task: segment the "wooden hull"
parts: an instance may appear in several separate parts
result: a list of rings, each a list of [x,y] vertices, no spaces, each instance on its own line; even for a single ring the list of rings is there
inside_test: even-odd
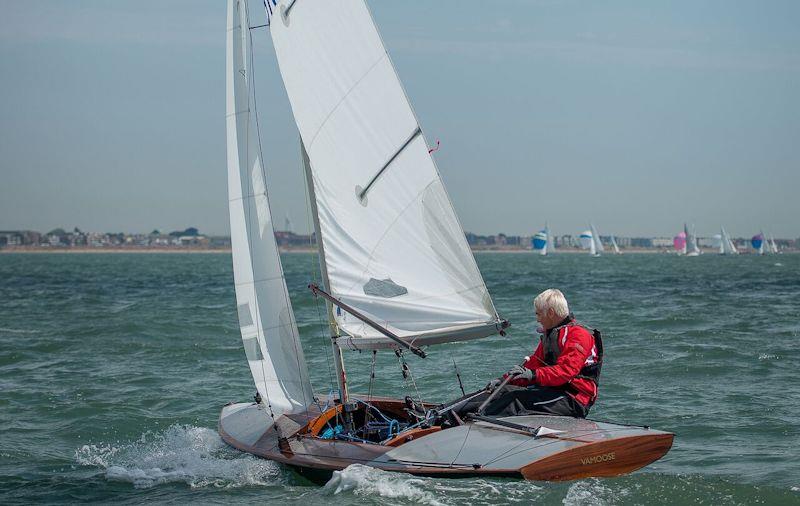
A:
[[[223,408],[220,418],[219,433],[225,442],[236,449],[295,468],[300,473],[315,481],[327,480],[333,471],[343,469],[352,464],[360,464],[384,470],[428,476],[452,477],[493,476],[555,481],[585,478],[619,476],[641,468],[660,458],[668,452],[673,442],[674,434],[651,429],[574,418],[541,415],[508,417],[503,420],[530,427],[546,427],[557,432],[536,437],[528,433],[479,421],[440,430],[424,430],[394,439],[393,445],[325,439],[319,434],[325,418],[334,414],[334,409],[322,414],[316,407],[304,413],[276,416],[274,423],[264,406],[253,404],[231,404]],[[385,398],[374,398],[370,401],[382,409],[399,409],[402,401]]]

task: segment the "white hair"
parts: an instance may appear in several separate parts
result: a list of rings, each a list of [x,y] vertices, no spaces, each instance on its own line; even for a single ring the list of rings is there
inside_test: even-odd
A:
[[[552,308],[558,317],[565,318],[569,315],[569,309],[567,301],[565,297],[561,291],[557,289],[552,288],[544,291],[537,296],[534,300],[534,305],[536,309],[542,312]]]

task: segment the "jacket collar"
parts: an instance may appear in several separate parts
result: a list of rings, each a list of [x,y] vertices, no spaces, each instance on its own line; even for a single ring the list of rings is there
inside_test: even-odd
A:
[[[546,330],[546,334],[549,334],[553,329],[562,327],[574,321],[574,315],[570,312],[566,318],[565,318],[555,326],[553,328],[547,329]]]

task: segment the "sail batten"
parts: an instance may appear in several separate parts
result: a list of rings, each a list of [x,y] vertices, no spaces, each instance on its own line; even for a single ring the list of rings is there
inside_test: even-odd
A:
[[[294,11],[290,23],[274,22],[270,30],[283,79],[295,119],[308,159],[307,177],[321,243],[321,260],[329,293],[378,322],[383,322],[399,335],[436,333],[449,328],[493,325],[499,319],[436,168],[421,129],[365,3],[361,0],[303,0],[304,8]],[[336,311],[333,317],[339,330],[357,338],[391,341],[343,311]]]

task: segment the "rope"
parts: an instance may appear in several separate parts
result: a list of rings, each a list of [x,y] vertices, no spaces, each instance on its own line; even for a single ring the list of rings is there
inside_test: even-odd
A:
[[[404,358],[402,350],[396,348],[395,353],[398,359],[398,360],[404,380],[404,385],[406,390],[409,390],[408,385],[408,378],[410,377],[412,385],[415,391],[421,407],[424,405],[422,398],[417,386],[412,372],[410,368]]]
[[[370,377],[368,389],[367,403],[371,403],[372,399],[372,393],[375,376],[375,372],[376,358],[377,350],[372,350],[372,355]],[[368,409],[365,416],[365,426],[369,423],[370,414]]]

